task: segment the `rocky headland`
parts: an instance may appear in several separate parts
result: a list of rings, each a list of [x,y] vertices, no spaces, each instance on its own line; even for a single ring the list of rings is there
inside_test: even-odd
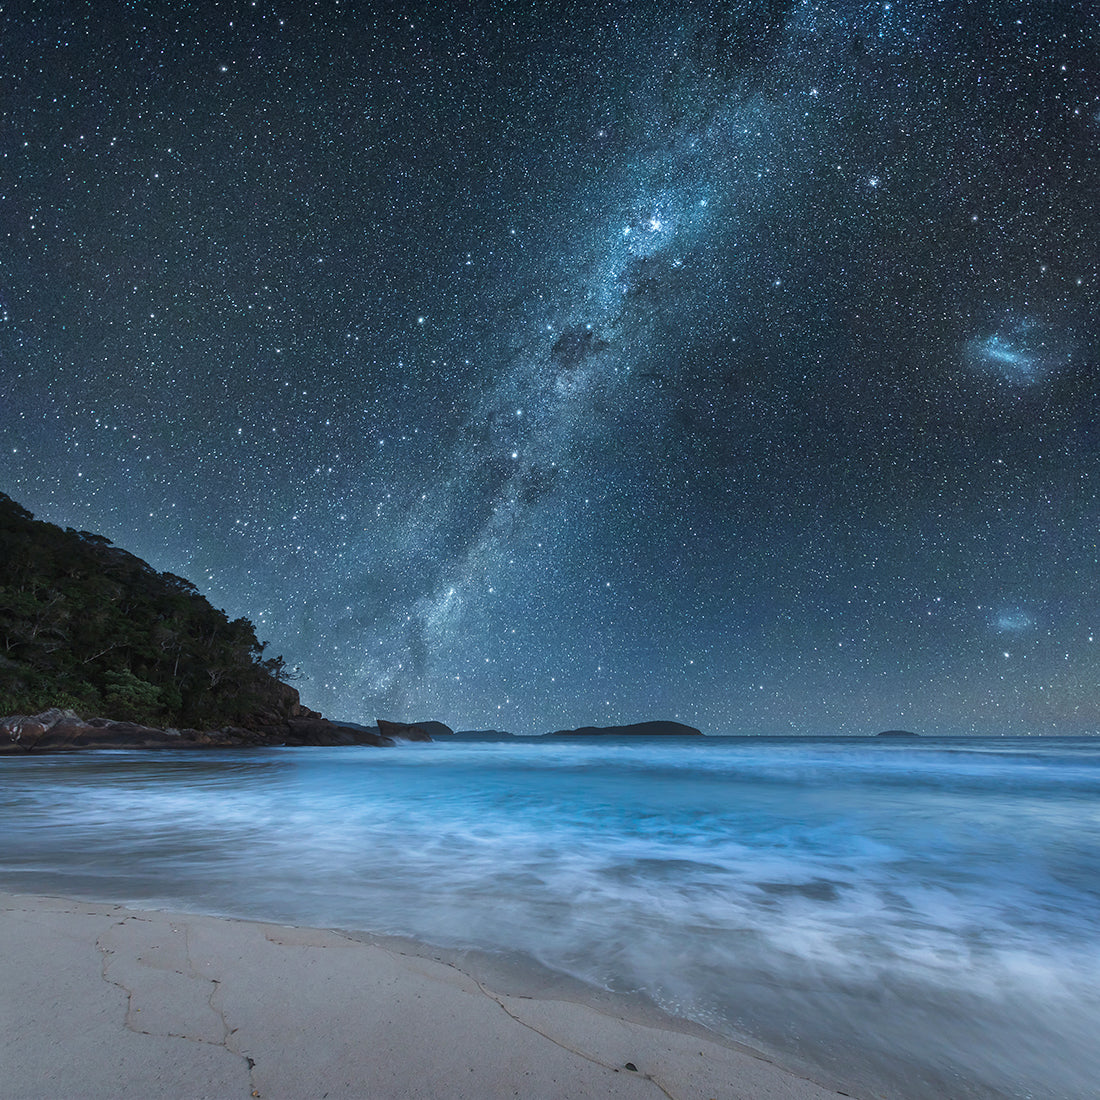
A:
[[[303,705],[282,656],[268,657],[249,619],[234,619],[212,606],[189,580],[158,570],[97,534],[46,523],[0,492],[0,716],[0,753],[11,754],[97,748],[193,748],[197,747],[387,745],[452,733],[443,723],[400,724],[381,721],[377,728],[334,722]]]

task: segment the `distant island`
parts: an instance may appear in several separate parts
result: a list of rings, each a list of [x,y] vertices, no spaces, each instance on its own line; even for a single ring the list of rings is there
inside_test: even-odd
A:
[[[560,730],[544,735],[553,737],[564,736],[704,736],[700,730],[675,721],[646,721],[637,723],[605,727],[585,726],[570,730]]]
[[[880,737],[903,738],[918,738],[920,735],[914,732],[903,730],[888,730],[877,733],[875,736]]]

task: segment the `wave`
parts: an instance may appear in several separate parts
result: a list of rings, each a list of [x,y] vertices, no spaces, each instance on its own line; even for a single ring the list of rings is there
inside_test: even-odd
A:
[[[455,949],[518,952],[562,973],[611,990],[642,992],[665,1008],[718,1029],[826,1062],[840,1051],[871,1052],[877,1083],[901,1096],[1081,1096],[1085,1071],[1100,1077],[1093,1037],[1100,1028],[1100,826],[1095,793],[1097,755],[1092,745],[1052,744],[1028,752],[831,744],[597,744],[455,743],[396,749],[305,749],[184,758],[135,754],[5,761],[0,820],[6,839],[0,870],[6,884],[231,915],[410,936]],[[1039,1072],[1042,1042],[1058,1041],[1065,1064]]]

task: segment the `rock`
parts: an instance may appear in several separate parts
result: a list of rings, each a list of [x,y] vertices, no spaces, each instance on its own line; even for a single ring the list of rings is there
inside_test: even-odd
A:
[[[702,732],[698,729],[673,721],[648,721],[618,726],[602,727],[586,726],[571,730],[560,730],[545,736],[686,736],[702,736]]]
[[[0,720],[0,751],[9,751],[13,748],[29,750],[45,732],[47,727],[37,716],[13,715]]]
[[[453,736],[455,731],[445,724],[439,721],[412,722],[411,725],[420,729],[427,733],[433,738],[440,736]]]
[[[352,745],[392,746],[394,742],[393,738],[371,730],[339,725],[319,716],[294,718],[288,721],[288,735],[285,743],[289,745],[304,745],[327,746]]]
[[[179,731],[172,732],[128,722],[118,722],[97,718],[85,722],[72,711],[63,711],[52,708],[35,716],[12,716],[0,720],[0,752],[26,752],[59,751],[87,748],[144,748],[179,742],[182,736]]]
[[[74,711],[55,708],[51,708],[34,716],[14,715],[0,719],[0,751],[29,751],[38,746],[72,737],[76,728],[84,725]]]
[[[400,740],[405,741],[431,742],[433,737],[424,729],[418,725],[396,723],[376,718],[379,734],[394,741]]]
[[[394,741],[373,731],[355,729],[334,724],[304,707],[302,715],[283,719],[268,715],[270,722],[252,727],[227,726],[217,730],[163,729],[99,717],[83,721],[74,712],[52,709],[35,716],[15,715],[0,719],[0,754],[67,751],[86,749],[227,748],[286,745],[338,746],[350,745],[392,746]]]
[[[350,745],[393,746],[393,740],[379,734],[377,730],[352,724],[335,723],[325,718],[320,713],[302,705],[296,689],[285,683],[280,685],[279,696],[274,706],[269,705],[264,710],[251,715],[241,722],[244,728],[260,735],[260,740],[254,740],[247,743],[299,746],[335,746]]]

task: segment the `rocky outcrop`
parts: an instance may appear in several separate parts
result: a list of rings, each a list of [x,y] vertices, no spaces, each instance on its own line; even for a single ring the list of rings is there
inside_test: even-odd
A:
[[[224,611],[215,609],[187,579],[159,571],[96,533],[61,528],[34,519],[30,512],[0,492],[0,623],[3,645],[0,660],[0,714],[35,715],[62,701],[86,716],[103,713],[149,727],[253,728],[248,718],[253,709],[276,713],[279,722],[299,715],[297,693],[285,684],[286,664],[282,657],[267,657],[248,619],[230,620]]]
[[[195,730],[161,729],[130,722],[117,722],[102,718],[83,720],[73,711],[52,708],[34,716],[16,715],[0,719],[0,753],[18,753],[73,750],[87,748],[149,748],[200,744],[211,735]]]
[[[324,746],[357,745],[389,746],[395,742],[376,729],[354,725],[335,723],[301,704],[298,691],[289,684],[280,683],[278,696],[265,710],[248,716],[241,724],[244,728],[261,734],[273,744],[299,746],[305,745]]]
[[[444,723],[439,721],[431,720],[411,723],[411,725],[419,728],[430,735],[434,739],[442,736],[446,737],[453,736],[455,731]]]
[[[289,745],[308,745],[325,746],[348,745],[393,746],[394,740],[372,730],[361,730],[335,723],[316,715],[289,719],[286,738],[282,743]]]
[[[545,736],[686,736],[702,736],[702,732],[698,729],[673,721],[648,721],[624,725],[604,727],[586,726],[571,730],[560,730]]]
[[[432,736],[420,725],[405,724],[392,722],[380,719],[376,719],[379,734],[393,741],[432,742]]]
[[[390,747],[395,741],[377,733],[337,725],[300,706],[300,713],[266,729],[229,726],[214,730],[159,728],[101,718],[83,720],[73,711],[54,708],[33,716],[15,715],[0,719],[0,755],[95,749],[174,749],[232,747],[369,745]]]

